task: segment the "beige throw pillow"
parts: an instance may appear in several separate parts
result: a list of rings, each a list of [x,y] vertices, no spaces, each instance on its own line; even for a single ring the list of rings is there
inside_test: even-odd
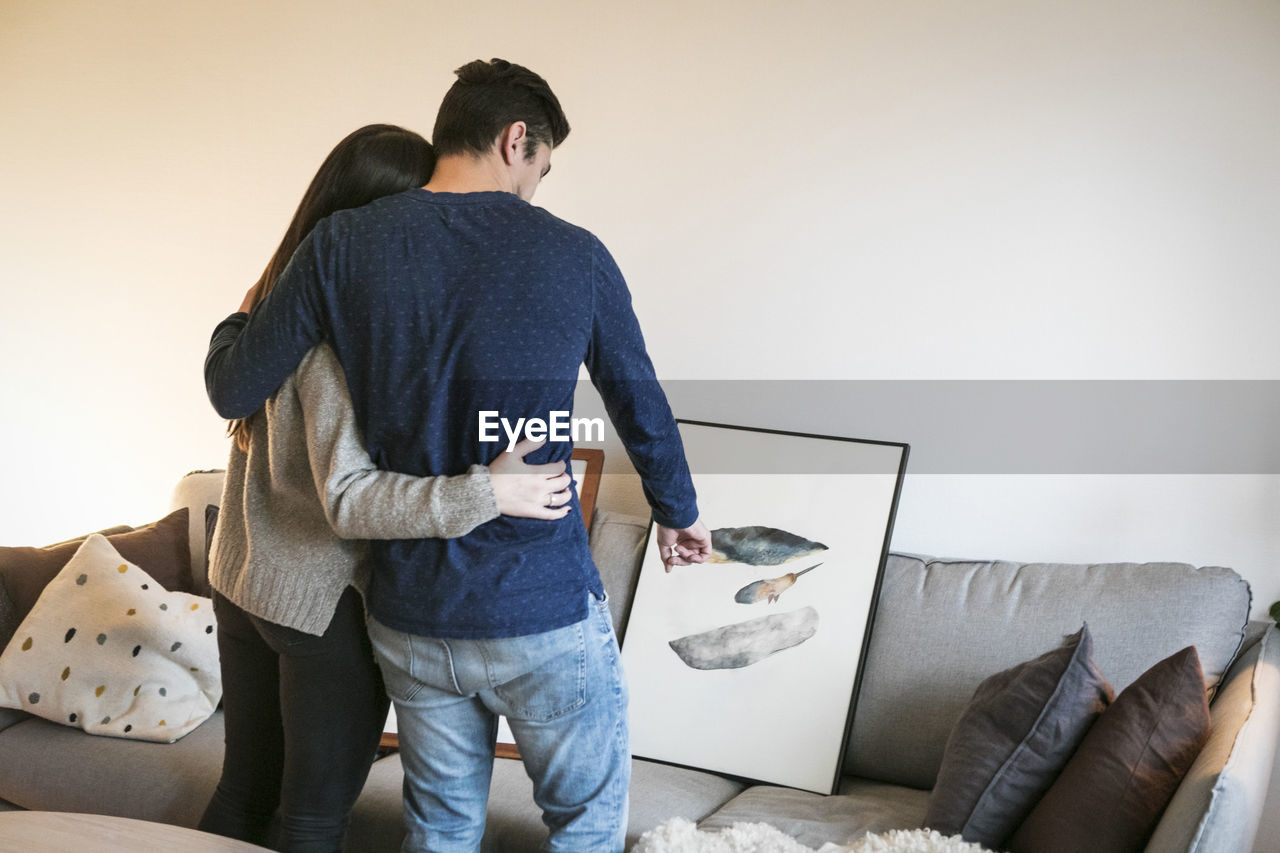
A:
[[[174,742],[211,716],[222,696],[215,621],[210,599],[182,592],[169,592],[139,567],[124,560],[106,538],[95,533],[86,539],[69,562],[47,586],[0,657],[0,707],[19,708],[58,723],[79,727],[89,733],[160,742]]]

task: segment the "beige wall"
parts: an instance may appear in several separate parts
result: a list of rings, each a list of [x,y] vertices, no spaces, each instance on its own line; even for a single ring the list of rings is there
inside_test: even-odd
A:
[[[575,128],[537,202],[600,233],[628,275],[660,374],[666,378],[1280,378],[1276,336],[1280,168],[1274,155],[1280,131],[1280,8],[1269,2],[948,3],[846,2],[648,3],[642,13],[623,3],[229,2],[6,0],[0,4],[0,115],[5,124],[0,224],[7,308],[0,322],[10,479],[25,495],[0,521],[0,540],[38,540],[96,523],[152,513],[176,471],[221,462],[224,445],[198,379],[208,333],[257,275],[318,161],[338,138],[362,122],[393,121],[426,131],[454,66],[473,56],[508,55],[541,71],[561,95]],[[1224,485],[1267,509],[1232,524],[1259,535],[1279,508],[1274,486],[1250,481]],[[1280,598],[1280,578],[1256,580]]]
[[[566,2],[174,2],[170,0],[1,0],[0,5],[0,247],[5,308],[0,317],[6,484],[0,543],[32,543],[161,514],[171,485],[184,470],[221,465],[226,445],[200,384],[207,335],[258,274],[317,163],[337,139],[363,122],[394,121],[426,132],[454,67],[474,57],[505,56],[540,70],[560,94],[575,128],[537,202],[599,233],[627,273],[660,375],[666,378],[799,378],[1280,379],[1280,242],[1280,3],[1098,0],[1075,2]],[[1280,479],[1275,476],[1109,478],[915,478],[905,491],[895,546],[938,553],[1060,559],[1174,559],[1236,566],[1254,585],[1259,610],[1280,596]],[[633,507],[634,491],[613,488],[605,502]]]

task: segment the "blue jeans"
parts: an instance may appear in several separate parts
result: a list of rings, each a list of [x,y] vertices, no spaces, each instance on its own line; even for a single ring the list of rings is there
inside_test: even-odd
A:
[[[589,616],[582,622],[540,634],[509,638],[472,640],[427,638],[395,631],[369,618],[369,633],[397,714],[404,771],[405,851],[448,853],[478,850],[483,835],[499,714],[507,717],[550,834],[543,851],[623,851],[625,839],[631,764],[627,715],[628,696],[607,603],[592,598]]]

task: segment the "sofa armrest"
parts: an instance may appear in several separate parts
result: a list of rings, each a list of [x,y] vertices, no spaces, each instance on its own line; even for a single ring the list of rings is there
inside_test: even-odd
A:
[[[1262,816],[1280,735],[1280,635],[1269,622],[1250,622],[1241,653],[1226,674],[1211,708],[1211,730],[1209,740],[1171,801],[1145,850],[1150,853],[1249,853]]]
[[[171,501],[171,509],[175,510],[184,507],[189,508],[189,541],[194,592],[205,597],[209,595],[207,555],[209,545],[206,534],[206,515],[208,507],[220,505],[222,491],[225,480],[225,471],[220,469],[195,471],[184,476],[176,486]]]

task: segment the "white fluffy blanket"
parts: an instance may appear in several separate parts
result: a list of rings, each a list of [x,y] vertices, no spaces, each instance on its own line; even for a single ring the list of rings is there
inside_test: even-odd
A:
[[[989,853],[978,845],[963,841],[959,836],[945,837],[932,830],[896,830],[881,834],[868,834],[850,847],[827,843],[817,850],[803,845],[768,824],[760,823],[736,823],[727,829],[711,832],[699,831],[693,823],[680,818],[674,818],[643,834],[631,853]]]

